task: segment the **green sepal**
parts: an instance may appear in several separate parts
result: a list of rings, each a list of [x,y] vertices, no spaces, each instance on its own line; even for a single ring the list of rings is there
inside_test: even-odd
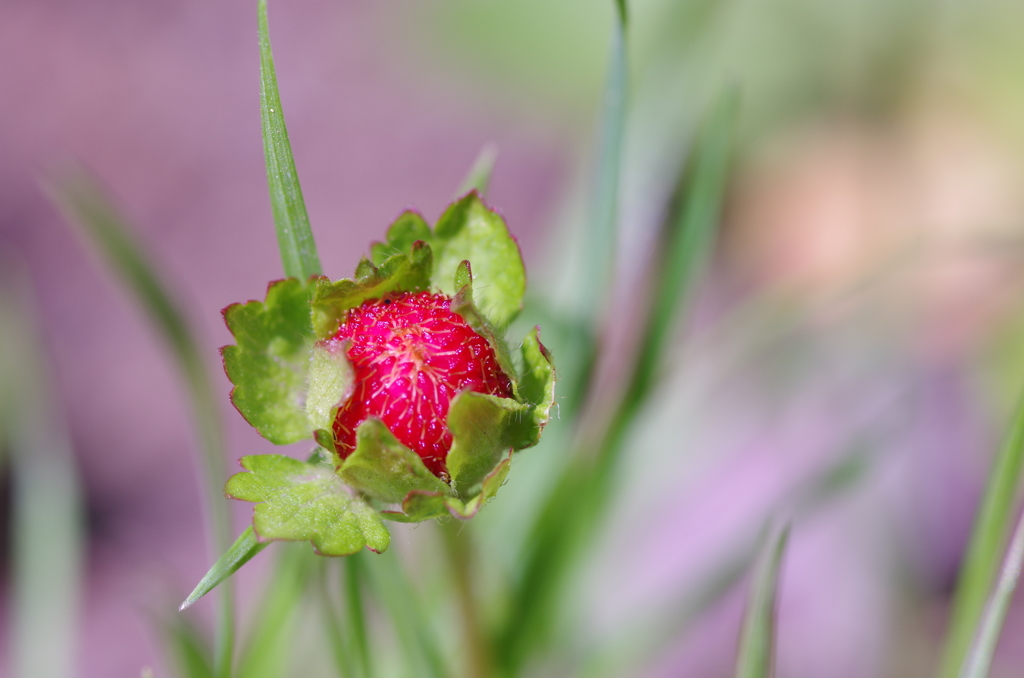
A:
[[[420,491],[446,495],[450,493],[449,486],[428,470],[420,456],[399,442],[380,419],[371,417],[358,426],[356,448],[340,467],[338,473],[348,485],[384,503],[395,504],[401,503],[411,492]]]
[[[458,496],[465,499],[479,493],[481,483],[496,467],[504,454],[512,451],[510,432],[517,431],[516,422],[529,414],[530,406],[511,399],[470,391],[463,391],[452,400],[447,419],[447,425],[452,434],[453,444],[446,460],[447,467]]]
[[[310,319],[309,288],[301,281],[291,278],[270,283],[264,302],[254,301],[228,306],[223,312],[224,319],[237,344],[220,348],[227,377],[234,385],[231,395],[231,401],[247,421],[264,437],[276,444],[286,444],[308,438],[311,430],[305,407],[310,348],[313,341]]]
[[[485,477],[477,494],[467,500],[434,492],[416,491],[409,493],[402,504],[403,513],[385,512],[381,514],[383,518],[397,522],[419,522],[449,514],[461,520],[468,520],[474,517],[483,505],[495,496],[505,481],[510,468],[511,457],[506,457]]]
[[[435,263],[433,284],[452,297],[461,289],[454,284],[453,275],[462,261],[471,261],[476,274],[479,292],[477,301],[486,318],[496,327],[505,328],[521,311],[526,284],[525,269],[517,242],[510,234],[502,217],[487,207],[475,191],[471,192],[450,205],[437,222],[431,243],[434,249]]]
[[[416,241],[430,242],[432,238],[432,232],[429,225],[420,214],[414,211],[408,210],[400,214],[388,229],[385,242],[374,243],[371,247],[371,256],[373,263],[379,266],[388,258],[399,253],[408,254]]]
[[[254,509],[253,526],[260,541],[310,541],[319,554],[330,556],[350,555],[366,547],[376,552],[383,552],[389,545],[390,535],[377,512],[361,499],[350,494],[332,469],[299,461],[282,455],[257,455],[243,457],[239,463],[249,472],[234,474],[225,485],[225,494],[232,498],[257,503]]]
[[[348,341],[328,341],[318,342],[313,346],[310,361],[306,402],[307,419],[319,444],[322,433],[318,438],[317,431],[331,429],[337,410],[351,395],[354,385],[354,371],[347,357]]]
[[[508,441],[514,449],[519,450],[534,446],[539,442],[544,426],[549,422],[555,399],[555,388],[556,374],[551,355],[539,339],[540,327],[535,327],[524,339],[521,351],[522,359],[522,370],[518,386],[518,395],[521,401],[529,405],[529,413],[513,422]]]
[[[336,332],[347,311],[358,306],[367,300],[379,298],[391,292],[420,292],[430,289],[433,266],[433,256],[430,246],[420,240],[411,244],[408,253],[399,253],[389,257],[378,266],[365,257],[358,265],[355,278],[332,281],[322,277],[314,279],[312,302],[312,323],[315,336],[319,339],[328,338]]]
[[[451,311],[458,314],[474,331],[486,340],[494,352],[499,366],[512,383],[513,393],[517,393],[518,389],[516,375],[507,345],[502,337],[478,309],[474,301],[473,278],[470,262],[463,260],[456,268],[453,280],[458,286],[458,291],[453,298],[450,307]]]

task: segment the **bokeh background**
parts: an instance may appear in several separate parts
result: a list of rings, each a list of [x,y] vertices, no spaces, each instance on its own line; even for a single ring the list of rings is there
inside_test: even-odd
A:
[[[765,515],[783,505],[797,517],[783,575],[779,636],[779,678],[925,676],[934,668],[948,601],[987,467],[1024,379],[1024,5],[1010,0],[633,0],[630,27],[631,90],[621,205],[620,304],[627,304],[696,125],[722,88],[737,85],[743,103],[721,238],[698,305],[652,409],[635,429],[612,520],[579,582],[576,654],[620,636],[670,591],[701,591],[729,559],[755,541]],[[255,2],[37,0],[4,4],[0,32],[0,246],[5,266],[27,270],[57,408],[74,450],[86,507],[86,563],[77,667],[80,676],[136,676],[144,665],[171,676],[153,628],[209,566],[193,437],[182,387],[165,350],[131,300],[53,205],[44,188],[72,162],[84,164],[107,185],[189,313],[226,397],[215,348],[231,341],[218,312],[229,303],[261,297],[268,281],[281,275],[267,196],[260,137]],[[571,305],[561,272],[575,261],[568,234],[584,226],[612,19],[612,4],[586,0],[297,0],[271,3],[270,20],[282,100],[325,273],[342,278],[400,210],[411,206],[436,219],[484,143],[500,149],[489,195],[523,246],[534,294]],[[730,672],[745,591],[737,586],[675,633],[665,653],[623,675],[722,676]],[[546,468],[539,452],[526,452],[505,497],[479,519],[506,526],[484,541],[497,562],[516,540],[515,500]],[[1012,609],[993,675],[1017,675],[1024,667],[1024,605]],[[853,454],[857,476],[823,500],[793,501],[808,481]],[[232,458],[271,450],[223,399]],[[243,612],[266,570],[256,562],[241,574]],[[4,473],[3,525],[9,525],[11,483]],[[10,580],[9,528],[4,528],[3,573]],[[417,532],[397,536],[413,554]]]

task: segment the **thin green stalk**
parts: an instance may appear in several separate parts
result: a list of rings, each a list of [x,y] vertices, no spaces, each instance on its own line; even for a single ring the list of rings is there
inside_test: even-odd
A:
[[[410,676],[428,675],[432,678],[448,678],[452,675],[445,663],[437,640],[431,626],[431,620],[424,612],[420,598],[394,552],[390,550],[375,559],[373,568],[368,568],[368,578],[376,598],[382,602],[403,648],[403,655]]]
[[[257,615],[255,627],[250,631],[244,648],[239,657],[237,675],[241,678],[276,678],[287,675],[288,660],[294,644],[294,619],[309,580],[312,561],[307,551],[308,544],[278,544],[276,562]]]
[[[185,315],[177,305],[167,287],[157,277],[154,266],[141,246],[133,240],[130,228],[95,184],[80,172],[51,192],[71,221],[79,225],[86,238],[99,252],[133,295],[169,348],[188,393],[194,425],[197,433],[207,499],[206,503],[212,553],[222,553],[232,544],[229,516],[222,492],[225,452],[218,400],[215,396],[205,362]],[[233,591],[229,585],[220,588],[215,650],[215,669],[217,677],[228,678],[231,674],[234,632]]]
[[[656,299],[642,331],[642,338],[628,383],[610,416],[592,417],[583,424],[576,454],[553,491],[533,528],[525,566],[508,616],[504,621],[494,645],[505,673],[515,676],[530,647],[545,637],[558,601],[557,592],[567,572],[599,522],[610,497],[619,458],[625,448],[630,427],[652,391],[655,377],[679,315],[685,312],[695,282],[711,250],[724,194],[736,108],[735,94],[727,94],[716,106],[698,139],[690,165],[691,171],[684,177],[682,199],[677,217],[669,222],[662,236],[664,257],[654,265]]]
[[[6,447],[10,454],[11,502],[11,582],[10,675],[14,678],[69,678],[76,674],[75,664],[82,571],[81,495],[71,445],[46,387],[48,379],[29,312],[22,275],[12,280],[0,279],[0,455]],[[16,270],[8,259],[0,264],[0,271]]]
[[[788,526],[781,529],[768,531],[755,569],[741,634],[735,674],[736,678],[770,678],[774,672],[775,625],[776,607],[780,567],[789,532]]]
[[[585,316],[593,326],[598,321],[602,310],[599,306],[607,297],[614,268],[614,254],[618,232],[618,216],[622,150],[625,136],[628,78],[626,27],[626,0],[615,0],[616,9],[613,27],[611,51],[602,107],[598,165],[590,214],[591,228],[586,237],[588,249],[585,270],[585,295],[582,306]]]
[[[488,142],[480,151],[469,171],[458,189],[456,197],[460,197],[472,190],[476,190],[480,196],[486,195],[497,156],[497,145]]]
[[[462,634],[466,656],[466,678],[486,678],[493,674],[493,661],[489,638],[484,632],[483,622],[474,589],[476,566],[474,559],[470,526],[460,521],[450,520],[441,527],[443,540],[462,621]]]
[[[1008,549],[997,585],[988,601],[974,640],[973,646],[960,673],[960,678],[987,678],[1009,606],[1024,563],[1024,513],[1022,511]]]
[[[350,648],[354,665],[359,668],[355,674],[363,678],[371,678],[374,674],[372,659],[369,647],[366,617],[363,601],[363,586],[365,578],[363,556],[362,552],[343,558],[342,563],[344,574],[345,612],[347,624],[351,632],[351,644]]]
[[[1013,504],[1024,466],[1024,397],[1017,408],[1007,439],[993,463],[962,566],[952,607],[940,671],[941,678],[956,678],[964,661],[981,618],[987,598],[994,584],[1013,514]]]
[[[330,585],[327,577],[329,560],[320,559],[325,562],[318,563],[318,597],[324,616],[326,634],[330,643],[339,678],[351,678],[351,673],[348,658],[349,643],[336,612],[336,605],[330,593]]]
[[[261,119],[270,199],[284,271],[287,276],[304,280],[322,271],[293,157],[279,94],[268,29],[266,0],[260,0],[258,6],[258,25],[261,66],[260,90],[261,94]]]

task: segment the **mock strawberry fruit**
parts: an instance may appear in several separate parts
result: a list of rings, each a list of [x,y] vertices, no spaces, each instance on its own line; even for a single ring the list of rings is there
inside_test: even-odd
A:
[[[452,445],[452,436],[446,422],[452,398],[466,390],[507,398],[512,397],[511,383],[500,367],[493,350],[485,338],[475,332],[462,317],[451,310],[451,298],[442,294],[404,292],[370,300],[349,311],[332,341],[349,341],[347,356],[353,368],[355,390],[339,410],[333,426],[338,453],[344,460],[355,450],[357,427],[369,417],[379,417],[400,442],[418,454],[432,473],[439,476],[446,474],[445,460]]]
[[[503,335],[522,307],[526,278],[519,249],[501,217],[472,192],[450,205],[433,228],[416,212],[403,212],[388,230],[386,241],[374,244],[351,278],[286,279],[269,284],[265,300],[229,305],[223,316],[237,343],[222,348],[225,369],[234,386],[231,401],[260,434],[277,445],[313,439],[322,449],[306,463],[278,455],[244,457],[245,472],[232,477],[226,489],[227,495],[257,504],[253,527],[262,539],[311,539],[322,554],[343,555],[366,545],[380,551],[387,545],[381,520],[416,522],[446,515],[468,520],[500,490],[516,452],[537,444],[554,405],[555,368],[536,327],[525,336],[514,359]]]

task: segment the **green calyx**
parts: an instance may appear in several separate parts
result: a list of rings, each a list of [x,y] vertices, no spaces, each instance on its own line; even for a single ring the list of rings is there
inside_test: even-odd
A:
[[[523,341],[520,360],[514,362],[501,334],[519,312],[525,290],[525,272],[519,251],[502,218],[472,192],[450,205],[433,229],[416,212],[403,212],[388,229],[386,241],[372,245],[370,257],[361,259],[353,278],[334,281],[316,275],[307,281],[289,279],[271,283],[264,300],[229,306],[223,316],[237,343],[221,349],[226,371],[233,384],[232,401],[248,422],[270,441],[281,445],[312,438],[334,457],[334,470],[273,455],[242,458],[248,472],[234,475],[225,490],[233,498],[257,502],[253,525],[260,540],[312,540],[318,551],[329,556],[353,552],[365,545],[376,551],[387,547],[368,514],[412,523],[446,514],[471,518],[505,481],[512,452],[536,444],[553,406],[555,371],[535,328]],[[452,297],[452,309],[489,342],[513,387],[511,399],[466,391],[451,402],[447,424],[454,440],[447,458],[448,477],[434,477],[418,455],[400,443],[379,419],[371,418],[359,425],[356,450],[344,461],[336,456],[332,427],[338,411],[354,390],[354,377],[344,343],[331,339],[350,309],[390,293],[439,291]],[[328,527],[326,516],[346,527],[340,532]]]

